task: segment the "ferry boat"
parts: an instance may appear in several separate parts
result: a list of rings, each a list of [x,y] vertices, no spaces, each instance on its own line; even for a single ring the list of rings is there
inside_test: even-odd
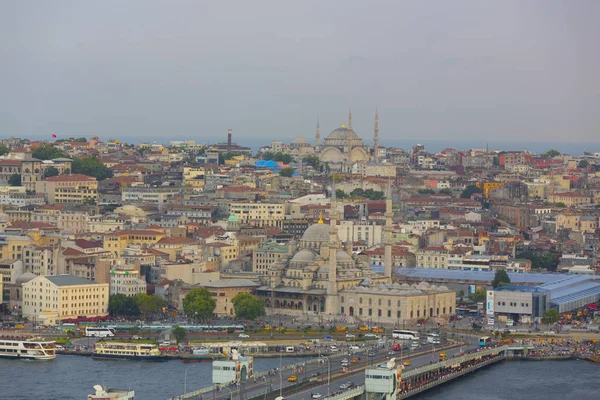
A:
[[[95,343],[95,349],[91,357],[96,360],[125,360],[148,361],[165,361],[170,360],[168,356],[162,355],[156,344],[149,344],[129,342],[99,341]]]
[[[30,338],[5,336],[0,338],[0,357],[22,359],[45,360],[51,360],[56,358],[55,345],[55,341],[50,341],[40,338]]]

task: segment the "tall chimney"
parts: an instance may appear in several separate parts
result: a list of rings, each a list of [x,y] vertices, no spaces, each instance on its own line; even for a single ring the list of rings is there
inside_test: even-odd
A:
[[[228,134],[227,143],[229,148],[231,147],[232,141],[232,129],[228,129]]]

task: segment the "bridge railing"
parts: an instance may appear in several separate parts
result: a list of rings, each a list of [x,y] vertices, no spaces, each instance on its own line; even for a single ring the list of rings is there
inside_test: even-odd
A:
[[[347,400],[352,399],[363,394],[365,390],[365,387],[361,385],[354,388],[335,395],[325,397],[326,400]]]
[[[434,369],[453,366],[453,365],[479,358],[483,356],[496,354],[504,352],[508,349],[508,346],[500,346],[494,348],[483,350],[476,352],[457,357],[446,359],[445,361],[437,362],[433,364],[427,365],[422,366],[402,373],[402,379],[412,377]]]

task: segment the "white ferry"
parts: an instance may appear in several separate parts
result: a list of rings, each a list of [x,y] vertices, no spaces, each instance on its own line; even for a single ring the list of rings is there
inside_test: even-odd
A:
[[[5,336],[0,338],[0,357],[23,359],[46,360],[56,359],[55,345],[55,341],[50,341],[40,338],[30,338]]]
[[[95,343],[95,349],[92,358],[96,360],[126,360],[149,361],[165,361],[170,360],[168,356],[162,355],[157,345],[131,342],[99,341]]]

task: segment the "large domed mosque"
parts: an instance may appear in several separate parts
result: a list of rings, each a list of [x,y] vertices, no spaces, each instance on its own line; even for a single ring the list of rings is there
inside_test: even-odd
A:
[[[348,119],[348,124],[340,127],[332,131],[324,140],[322,144],[320,142],[320,125],[318,121],[317,125],[316,142],[316,147],[320,161],[329,164],[332,171],[347,172],[351,170],[352,165],[358,162],[368,162],[370,158],[368,146],[364,145],[363,141],[353,129],[352,122],[352,113],[350,109]],[[376,112],[375,121],[375,127],[374,145],[376,149],[378,145],[378,116]]]
[[[258,295],[264,299],[266,309],[270,312],[298,316],[310,313],[330,315],[345,315],[367,321],[396,324],[408,320],[416,320],[428,317],[447,317],[454,314],[455,300],[455,293],[444,286],[435,286],[422,282],[417,285],[392,283],[392,217],[391,187],[389,184],[386,205],[384,236],[383,241],[385,248],[383,273],[374,272],[368,264],[352,256],[350,243],[341,244],[337,234],[337,217],[335,191],[335,185],[332,191],[330,218],[329,225],[321,219],[306,230],[298,243],[290,243],[291,250],[287,258],[273,262],[263,280],[263,285],[256,289]]]

